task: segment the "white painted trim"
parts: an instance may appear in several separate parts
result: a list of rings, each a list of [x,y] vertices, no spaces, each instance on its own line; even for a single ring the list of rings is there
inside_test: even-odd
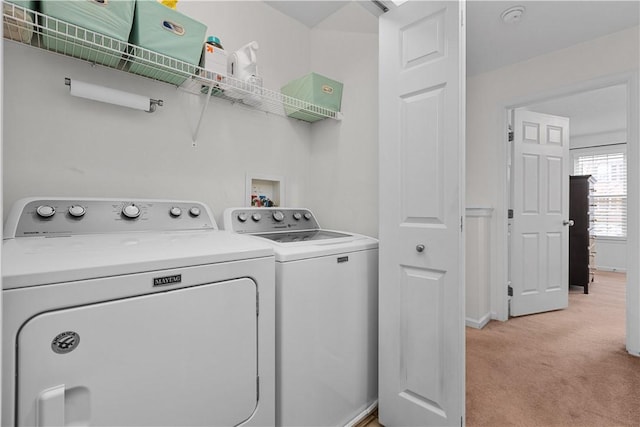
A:
[[[468,207],[465,209],[465,213],[466,217],[491,217],[493,214],[493,208],[485,207]]]
[[[496,208],[496,247],[494,252],[496,256],[496,273],[492,288],[492,308],[497,320],[506,320],[508,316],[508,298],[506,290],[508,275],[507,239],[508,225],[507,213],[509,189],[507,183],[508,147],[507,142],[508,111],[535,103],[541,103],[555,98],[564,97],[587,91],[623,84],[627,86],[627,131],[628,181],[627,185],[628,197],[627,205],[628,222],[627,226],[628,240],[627,265],[627,296],[626,305],[627,319],[626,342],[627,352],[640,357],[640,184],[639,105],[640,91],[638,81],[638,69],[630,72],[618,73],[589,80],[546,91],[539,92],[511,100],[498,106],[502,120],[496,124],[496,141],[503,141],[499,148],[500,156],[505,160],[500,166],[500,172],[506,178],[498,183],[503,187],[498,189],[502,197],[498,202]]]
[[[638,69],[626,77],[627,87],[627,265],[627,283],[626,306],[627,323],[626,332],[626,348],[629,353],[636,356],[640,356],[640,223],[640,109],[640,90]]]
[[[374,402],[358,415],[344,426],[345,427],[353,427],[355,426],[371,414],[377,409],[378,405],[378,401],[377,398]]]
[[[597,271],[615,272],[622,273],[626,273],[628,269],[613,267],[602,266],[598,265],[597,267]]]
[[[468,317],[465,319],[465,323],[467,327],[471,327],[477,329],[481,329],[488,324],[492,317],[493,313],[489,312],[482,316],[480,319],[476,320]]]

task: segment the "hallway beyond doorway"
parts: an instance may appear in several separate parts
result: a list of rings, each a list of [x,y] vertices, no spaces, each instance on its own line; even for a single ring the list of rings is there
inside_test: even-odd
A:
[[[640,419],[640,360],[628,354],[625,349],[625,291],[626,277],[623,273],[597,272],[589,294],[582,294],[582,287],[570,287],[568,309],[510,319],[508,323],[492,321],[482,330],[467,328],[467,387],[466,392],[467,422],[469,426],[495,425],[548,426],[555,425],[570,426],[638,425]]]

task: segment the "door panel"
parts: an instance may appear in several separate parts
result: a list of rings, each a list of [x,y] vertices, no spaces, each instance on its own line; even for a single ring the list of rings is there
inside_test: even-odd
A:
[[[464,3],[431,1],[427,2],[408,2],[380,17],[380,211],[379,416],[381,423],[388,426],[413,425],[427,426],[460,425],[464,414],[464,299],[462,215],[464,145],[464,30],[461,24]]]
[[[517,109],[514,113],[514,144],[512,205],[514,213],[511,236],[513,251],[512,255],[511,284],[513,288],[513,296],[511,302],[511,315],[515,316],[566,308],[568,303],[568,227],[562,222],[568,219],[568,196],[569,174],[568,162],[569,148],[569,119]]]
[[[104,426],[149,425],[166,426],[186,425],[199,426],[229,426],[237,424],[251,416],[257,404],[257,347],[256,284],[247,278],[43,313],[26,322],[18,336],[17,361],[18,425],[81,425]]]

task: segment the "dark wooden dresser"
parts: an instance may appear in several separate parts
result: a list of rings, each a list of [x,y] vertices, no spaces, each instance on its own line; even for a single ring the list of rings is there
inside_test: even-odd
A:
[[[569,285],[578,285],[584,287],[584,293],[588,295],[589,285],[593,280],[593,273],[595,269],[595,240],[591,233],[593,219],[592,214],[594,203],[592,197],[595,178],[590,175],[570,176],[569,217],[575,222],[569,229]]]

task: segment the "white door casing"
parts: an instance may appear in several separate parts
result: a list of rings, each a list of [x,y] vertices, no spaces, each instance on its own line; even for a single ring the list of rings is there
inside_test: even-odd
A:
[[[428,426],[461,425],[464,421],[464,382],[465,366],[464,319],[464,245],[462,229],[464,186],[464,128],[465,30],[463,24],[464,2],[432,1],[428,2],[408,2],[381,16],[379,29],[380,63],[380,176],[379,375],[379,416],[381,423],[387,426],[412,425]]]
[[[513,215],[511,237],[511,284],[513,288],[510,311],[511,316],[517,316],[566,308],[568,304],[569,166],[569,119],[530,111],[514,110],[514,130],[512,178],[512,201]]]

